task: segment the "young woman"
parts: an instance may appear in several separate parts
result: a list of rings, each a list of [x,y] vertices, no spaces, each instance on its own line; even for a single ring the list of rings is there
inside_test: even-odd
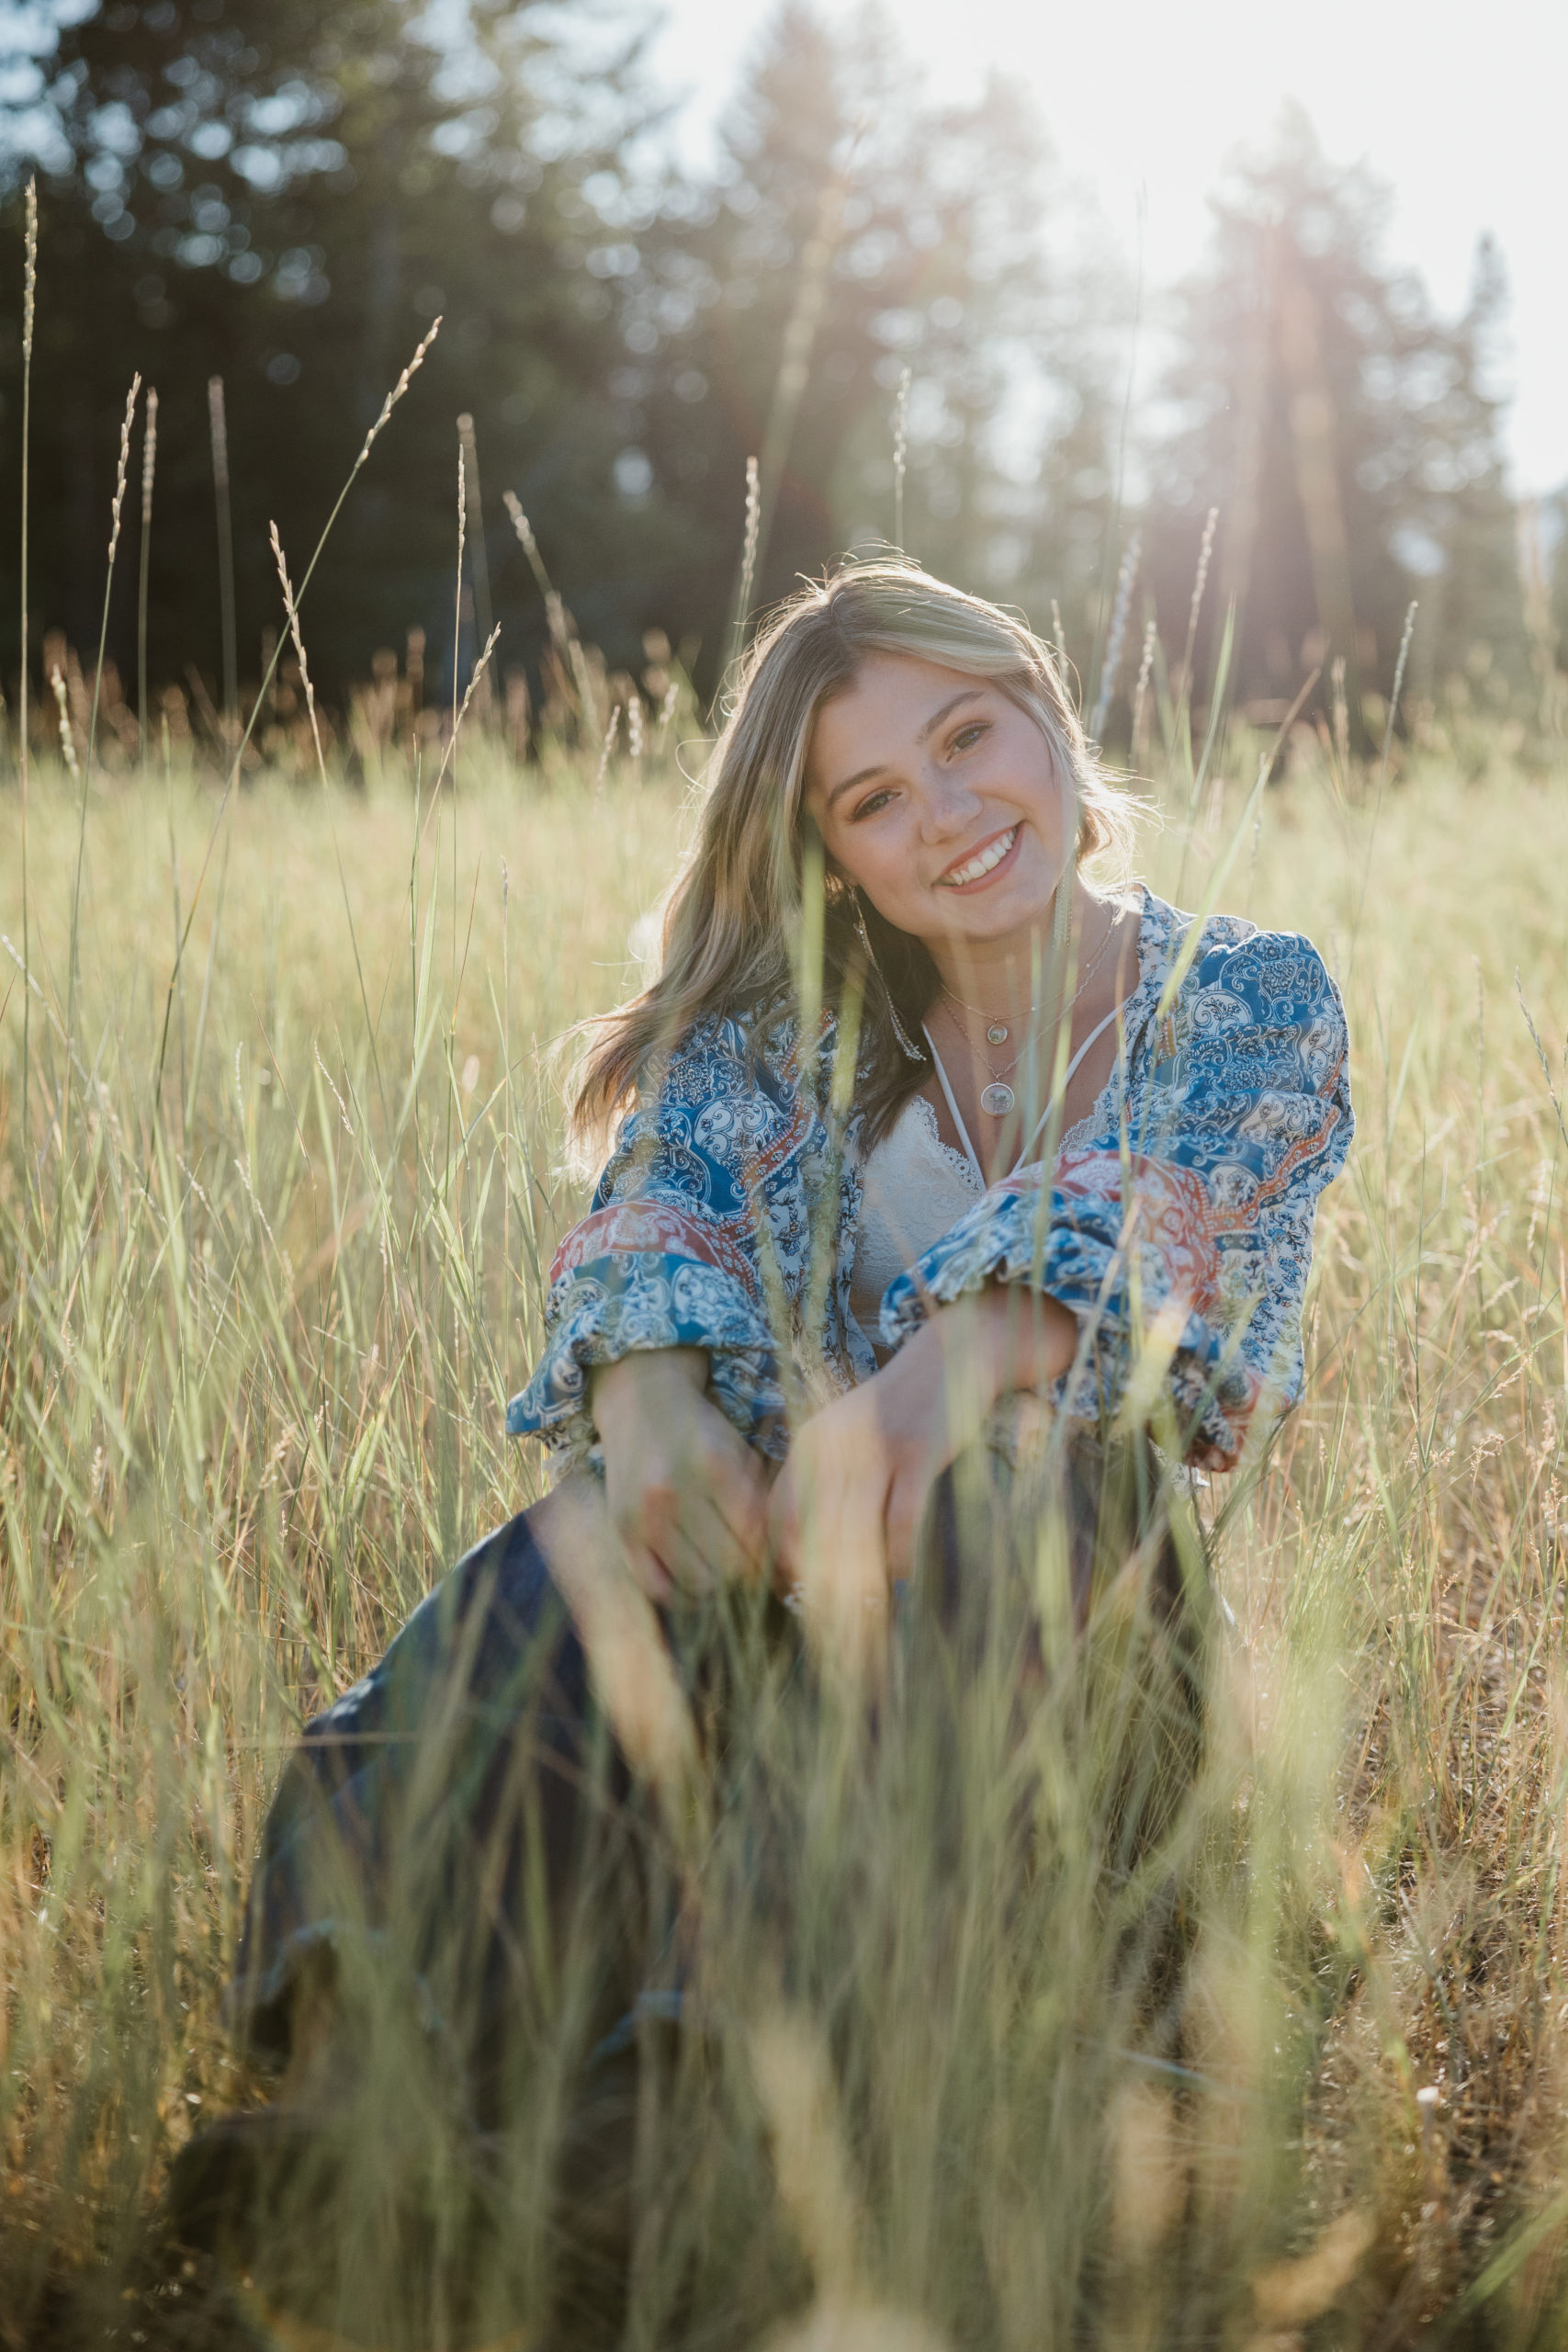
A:
[[[1301,1314],[1315,1204],[1351,1141],[1345,1022],[1337,990],[1309,942],[1224,915],[1196,923],[1142,888],[1097,888],[1084,865],[1125,841],[1125,808],[1096,765],[1049,651],[1017,618],[909,568],[881,562],[847,568],[795,595],[759,636],[714,758],[696,844],[671,896],[660,978],[597,1031],[575,1106],[579,1133],[615,1138],[586,1215],[557,1253],[543,1353],[508,1425],[549,1445],[558,1475],[549,1496],[473,1552],[413,1618],[382,1664],[308,1730],[270,1817],[234,1996],[253,2047],[287,2048],[310,1970],[381,1935],[418,1832],[443,1933],[484,1887],[484,1956],[472,1963],[480,2015],[515,2005],[528,1962],[507,1935],[532,1851],[554,1891],[578,1869],[591,1678],[579,1635],[588,1620],[602,1688],[615,1685],[615,1625],[653,1613],[677,1653],[684,1599],[737,1579],[773,1578],[829,1658],[874,1665],[892,1589],[916,1575],[934,1488],[976,1440],[1006,1454],[1015,1396],[1092,1465],[1118,1430],[1153,1429],[1162,1457],[1225,1471],[1259,1445],[1302,1389]],[[637,1676],[612,1715],[623,1750],[638,1758]]]

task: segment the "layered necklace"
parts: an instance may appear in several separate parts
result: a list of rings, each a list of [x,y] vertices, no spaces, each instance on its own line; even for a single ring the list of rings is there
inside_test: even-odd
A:
[[[1024,1036],[1010,1059],[998,1068],[981,1048],[976,1048],[991,1075],[990,1082],[981,1090],[980,1107],[989,1117],[1004,1119],[1016,1108],[1016,1091],[1008,1081],[1027,1046],[1034,1041],[1034,1018],[1043,1008],[1036,1002],[1028,1007],[1028,1026]],[[986,1040],[994,1046],[1007,1044],[1012,1032],[1009,1022],[963,1000],[944,981],[941,993],[962,1012],[970,1014],[985,1024]],[[1070,1016],[1108,950],[1118,926],[1113,917],[1100,947],[1082,974],[1072,997],[1062,1009],[1061,1020]],[[967,1024],[962,1024],[968,1043]]]

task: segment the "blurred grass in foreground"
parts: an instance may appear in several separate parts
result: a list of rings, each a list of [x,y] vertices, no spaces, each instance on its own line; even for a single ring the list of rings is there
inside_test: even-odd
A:
[[[716,2051],[641,2121],[632,2343],[750,2344],[795,2314],[800,2346],[1345,2345],[1559,2343],[1568,2324],[1568,1893],[1562,1884],[1568,1734],[1563,1562],[1563,1139],[1514,978],[1562,1089],[1568,794],[1497,757],[1483,790],[1418,754],[1385,792],[1309,754],[1235,832],[1247,784],[1170,803],[1140,870],[1190,907],[1234,836],[1219,904],[1314,936],[1348,995],[1359,1133],[1350,1174],[1325,1201],[1309,1313],[1309,1396],[1256,1483],[1200,1494],[1235,1626],[1220,1636],[1206,1760],[1159,1854],[1187,1955],[1158,2037],[1128,1954],[1128,1913],[1097,1864],[1073,1744],[1043,1706],[1020,1752],[996,1682],[865,1756],[788,1747],[759,1685],[755,1792],[712,1843],[705,1939]],[[539,1456],[501,1432],[537,1340],[543,1268],[582,1194],[561,1164],[558,1069],[541,1045],[625,989],[687,819],[674,781],[520,772],[481,747],[432,813],[387,775],[363,791],[257,782],[226,815],[172,1003],[161,1103],[152,1102],[169,972],[218,799],[180,774],[91,793],[75,985],[70,968],[78,808],[65,776],[35,779],[30,820],[31,1060],[23,1134],[23,977],[0,950],[0,1480],[6,1751],[1,1782],[0,2341],[139,2327],[143,2341],[206,2341],[177,2299],[136,2285],[141,2212],[192,2124],[249,2095],[215,2018],[263,1810],[299,1721],[356,1678],[457,1552],[538,1492]],[[344,2231],[320,2327],[412,2346],[464,2340],[442,2299],[377,2306],[378,2239]],[[807,1776],[815,1826],[796,1855],[782,1956],[743,1899],[746,1843],[788,1773]],[[488,2341],[531,2341],[553,2120],[540,2109],[525,2287],[487,2311]],[[0,931],[21,947],[18,810],[0,799]],[[1001,1868],[1022,1792],[1049,1854],[1014,1903]],[[254,2306],[259,2341],[308,2340]]]

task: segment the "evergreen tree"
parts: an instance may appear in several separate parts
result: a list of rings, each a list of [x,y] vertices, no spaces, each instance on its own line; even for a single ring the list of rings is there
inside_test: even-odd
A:
[[[1522,613],[1499,436],[1499,401],[1486,388],[1487,341],[1502,295],[1491,257],[1483,257],[1473,300],[1456,323],[1439,322],[1416,277],[1390,268],[1382,255],[1387,197],[1363,168],[1332,165],[1299,108],[1287,109],[1270,151],[1239,167],[1217,200],[1211,262],[1179,290],[1177,354],[1164,388],[1178,426],[1155,455],[1154,567],[1168,639],[1184,634],[1194,558],[1207,509],[1221,509],[1215,581],[1207,609],[1211,633],[1232,595],[1239,605],[1236,682],[1243,696],[1289,696],[1307,667],[1342,654],[1363,685],[1388,691],[1408,601],[1422,598],[1421,661],[1439,676],[1461,662],[1480,633],[1510,666],[1524,667]]]
[[[419,622],[449,666],[458,411],[477,417],[496,594],[514,644],[542,628],[537,594],[500,509],[502,486],[520,491],[570,598],[634,574],[649,522],[612,487],[621,433],[613,392],[620,264],[593,195],[642,121],[635,43],[581,64],[575,35],[491,0],[470,0],[467,40],[434,46],[420,0],[356,0],[323,19],[299,0],[119,0],[75,24],[63,9],[46,74],[35,453],[36,511],[70,517],[65,532],[35,544],[35,609],[84,643],[93,636],[118,418],[132,366],[159,386],[162,409],[153,567],[154,673],[217,670],[214,532],[206,384],[212,372],[227,379],[243,670],[254,674],[260,632],[279,616],[265,529],[276,514],[288,549],[302,561],[383,396],[436,311],[446,322],[415,391],[346,512],[306,615],[314,666],[328,687],[366,668],[373,647]],[[613,594],[592,617],[605,637],[635,638]],[[122,661],[130,625],[130,565],[115,617]],[[13,344],[5,375],[13,414],[18,353]],[[14,135],[9,178],[23,173]]]
[[[419,623],[444,696],[478,650],[471,604],[453,638],[457,414],[475,418],[485,503],[468,528],[513,663],[543,641],[541,599],[499,495],[515,489],[582,633],[630,667],[649,626],[700,648],[703,683],[716,685],[731,637],[748,456],[762,458],[762,545],[753,609],[841,549],[895,537],[894,410],[908,371],[902,537],[911,554],[971,586],[1018,600],[1047,629],[1055,599],[1090,687],[1129,524],[1118,513],[1127,301],[1123,275],[1067,217],[1041,130],[1013,90],[996,82],[969,105],[931,102],[874,9],[846,21],[785,0],[726,122],[717,170],[702,183],[660,162],[640,41],[622,0],[582,0],[571,12],[468,0],[435,38],[426,0],[346,0],[327,17],[302,0],[107,0],[80,19],[72,0],[48,0],[28,19],[50,34],[34,62],[0,57],[0,187],[17,226],[28,149],[41,162],[43,218],[34,433],[34,642],[50,624],[95,641],[118,416],[132,367],[159,386],[162,406],[153,567],[153,676],[218,675],[219,609],[207,379],[227,382],[243,675],[279,614],[267,522],[301,564],[384,393],[437,310],[446,323],[412,395],[355,492],[306,610],[314,671],[331,692]],[[1465,315],[1450,325],[1382,254],[1383,198],[1366,174],[1328,164],[1299,113],[1219,198],[1211,264],[1181,290],[1144,555],[1169,644],[1184,637],[1193,560],[1209,507],[1223,514],[1207,625],[1238,598],[1241,694],[1279,698],[1336,652],[1386,689],[1408,600],[1423,599],[1415,676],[1447,673],[1483,641],[1505,673],[1525,667],[1520,595],[1487,356],[1504,292],[1487,250]],[[14,424],[20,349],[14,305],[0,328],[0,401]],[[135,562],[123,562],[110,641],[125,668],[133,643]],[[15,469],[1,469],[0,532],[14,531]]]
[[[762,458],[763,548],[752,600],[755,609],[847,546],[891,541],[895,534],[894,414],[904,370],[910,370],[903,537],[911,554],[976,586],[1012,586],[1032,546],[1016,536],[1021,498],[998,476],[995,429],[1016,355],[1037,345],[1043,307],[1037,198],[1040,135],[1021,105],[997,85],[967,107],[930,107],[874,11],[834,27],[801,0],[785,0],[727,122],[716,180],[682,218],[671,210],[654,235],[628,334],[640,356],[637,424],[656,475],[706,527],[700,607],[724,616],[736,591],[746,458]],[[708,643],[706,675],[716,676],[717,650]]]
[[[1034,467],[1000,486],[1021,552],[1012,591],[1043,634],[1060,618],[1063,639],[1085,695],[1093,695],[1121,565],[1137,523],[1125,510],[1129,374],[1134,347],[1132,292],[1122,266],[1092,220],[1077,216],[1053,240],[1043,305],[1020,373],[1044,396]],[[1135,663],[1135,626],[1122,651]]]

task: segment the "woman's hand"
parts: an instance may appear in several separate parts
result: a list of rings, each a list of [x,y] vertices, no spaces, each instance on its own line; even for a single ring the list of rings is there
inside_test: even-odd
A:
[[[766,1531],[767,1488],[763,1464],[705,1394],[709,1361],[704,1350],[680,1348],[635,1351],[592,1374],[589,1402],[603,1442],[608,1511],[636,1580],[653,1601],[666,1603],[677,1590],[701,1594],[718,1582],[752,1576],[761,1569]]]
[[[817,1413],[796,1431],[786,1468],[773,1490],[768,1526],[781,1579],[795,1585],[824,1653],[855,1669],[864,1664],[872,1635],[882,1621],[890,1580],[908,1575],[931,1489],[939,1475],[978,1433],[991,1407],[1003,1393],[1045,1386],[1071,1363],[1079,1334],[1077,1320],[1057,1303],[994,1285],[978,1296],[942,1307],[871,1381]]]

